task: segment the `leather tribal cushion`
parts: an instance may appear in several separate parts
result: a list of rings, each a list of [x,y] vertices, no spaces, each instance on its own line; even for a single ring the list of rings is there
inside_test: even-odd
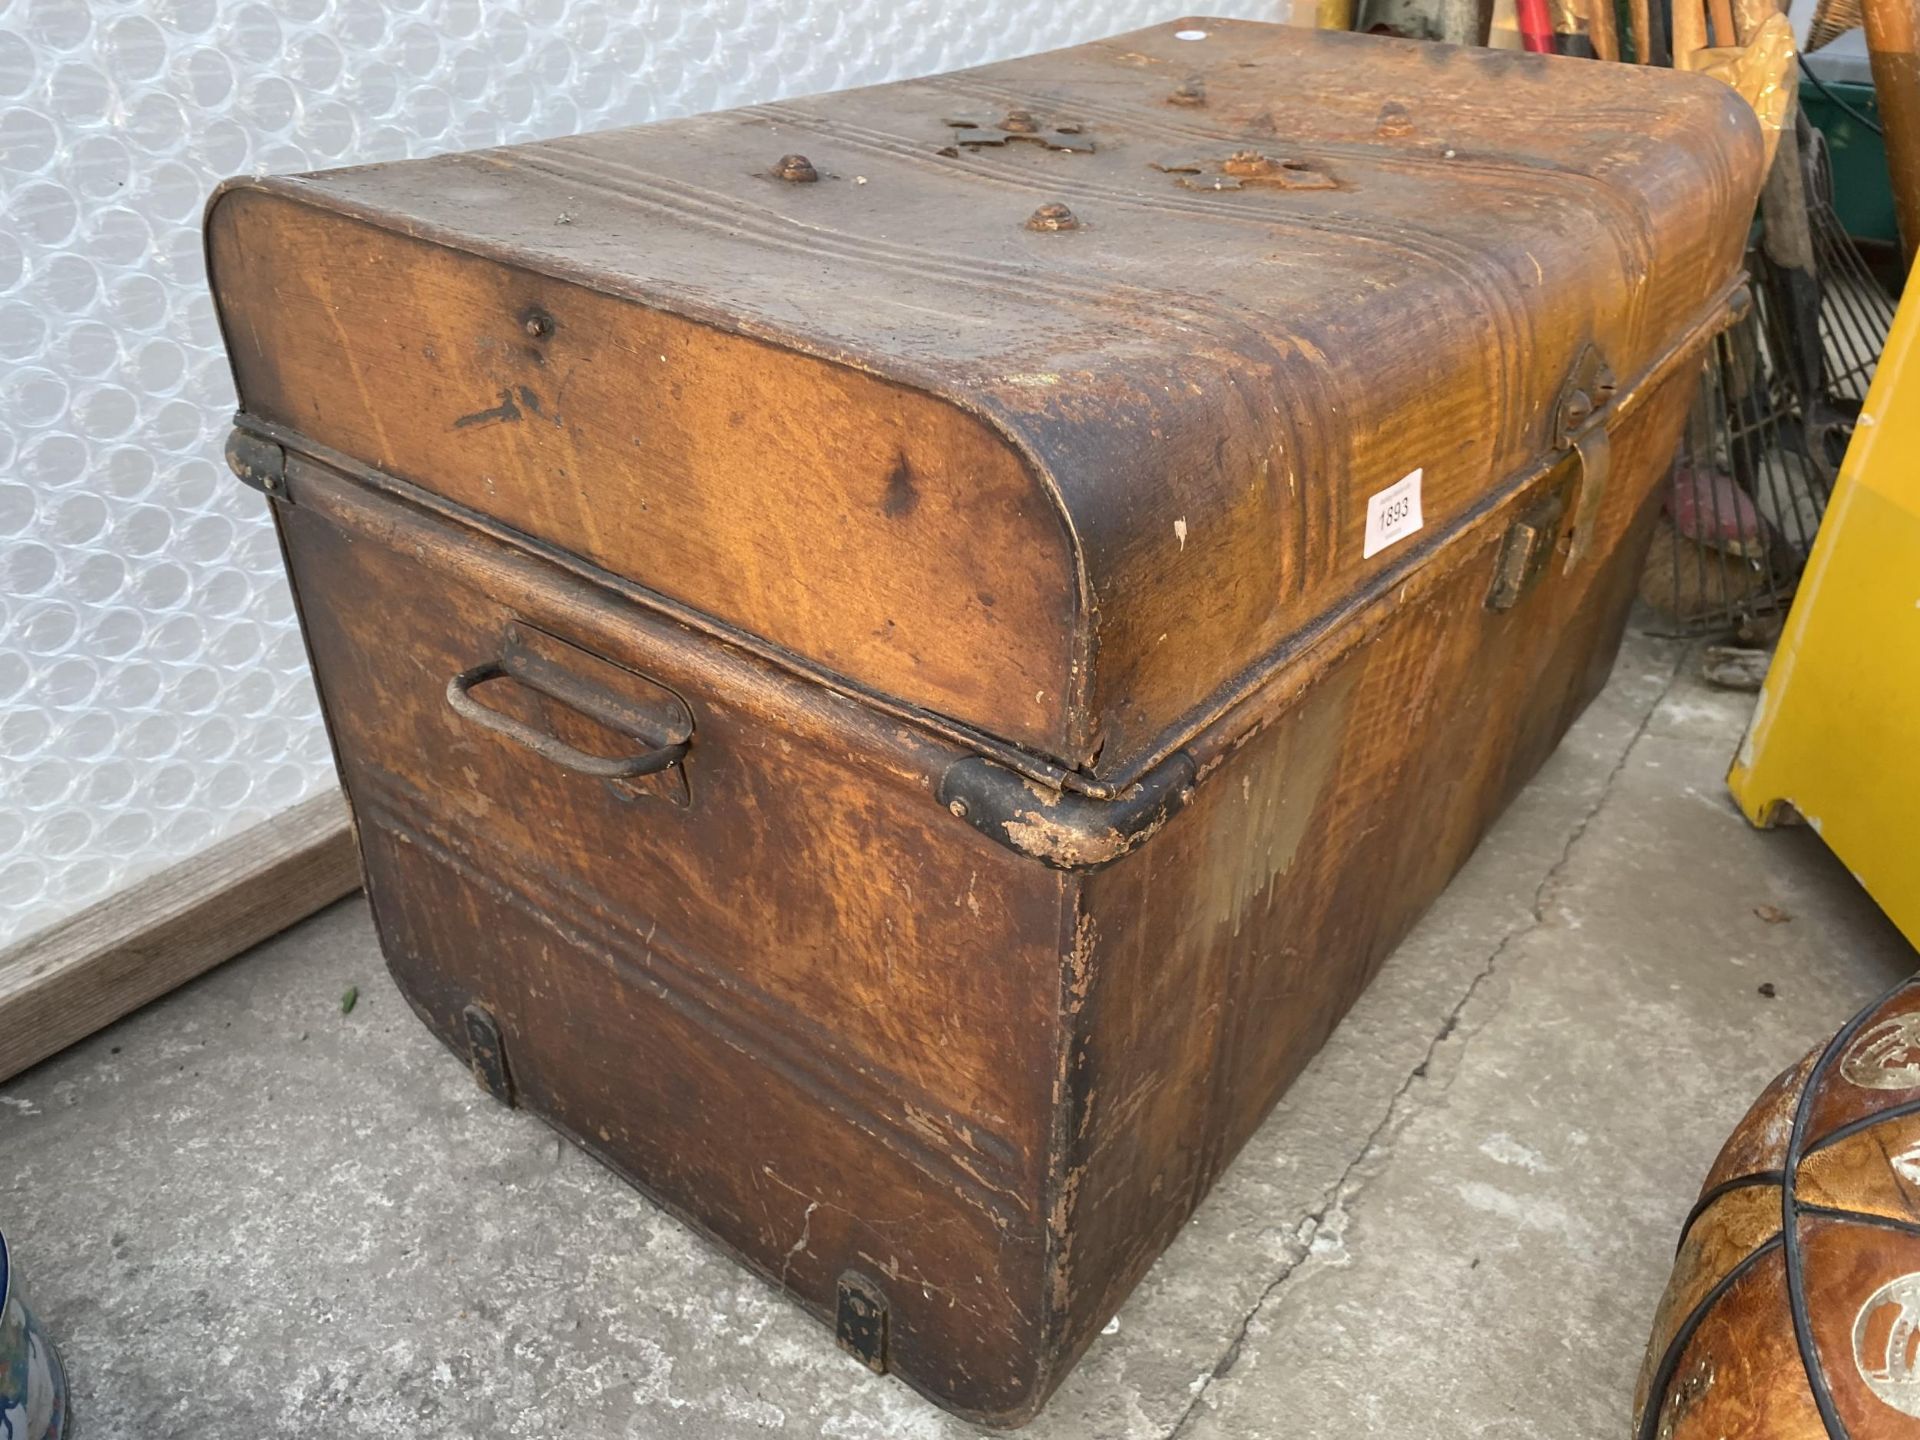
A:
[[[1849,1020],[1832,1040],[1771,1083],[1727,1142],[1683,1228],[1678,1257],[1656,1317],[1636,1399],[1636,1440],[1863,1440],[1920,1436],[1920,976]]]

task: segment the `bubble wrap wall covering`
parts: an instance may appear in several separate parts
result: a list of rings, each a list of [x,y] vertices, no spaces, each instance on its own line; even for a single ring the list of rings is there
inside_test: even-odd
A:
[[[233,397],[202,266],[200,208],[217,179],[239,172],[293,172],[537,138],[932,72],[1096,37],[1169,18],[1176,8],[1153,0],[699,0],[631,5],[600,0],[145,0],[0,0],[0,946],[333,784],[331,763],[263,501],[229,478],[219,456]],[[1275,5],[1226,2],[1220,12],[1271,16]]]

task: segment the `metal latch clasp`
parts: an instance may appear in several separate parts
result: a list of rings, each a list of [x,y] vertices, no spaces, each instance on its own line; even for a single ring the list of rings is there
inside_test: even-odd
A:
[[[1503,539],[1496,565],[1495,578],[1486,601],[1487,608],[1497,611],[1512,610],[1541,578],[1553,553],[1565,514],[1569,483],[1562,481],[1553,483],[1513,521]]]
[[[1561,392],[1556,414],[1556,447],[1574,452],[1576,463],[1576,487],[1571,534],[1563,573],[1570,573],[1591,549],[1594,528],[1610,475],[1610,443],[1603,412],[1618,388],[1615,376],[1595,345],[1586,345]]]

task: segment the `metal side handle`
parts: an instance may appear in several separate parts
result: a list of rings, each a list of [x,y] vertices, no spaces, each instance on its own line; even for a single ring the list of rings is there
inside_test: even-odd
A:
[[[487,681],[506,676],[606,726],[608,717],[594,713],[595,707],[576,687],[542,684],[538,673],[509,668],[502,662],[494,659],[452,676],[446,687],[447,704],[460,716],[508,739],[570,771],[600,779],[619,780],[635,778],[658,772],[682,760],[690,748],[691,735],[626,757],[608,758],[592,755],[504,713],[482,704],[471,692]]]

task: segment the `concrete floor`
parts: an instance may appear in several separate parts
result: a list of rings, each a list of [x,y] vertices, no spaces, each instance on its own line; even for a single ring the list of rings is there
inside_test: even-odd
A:
[[[1751,700],[1706,689],[1682,646],[1634,637],[1607,691],[1492,834],[1028,1433],[1037,1437],[1590,1437],[1625,1434],[1633,1377],[1679,1223],[1719,1142],[1764,1083],[1868,998],[1916,967],[1916,957],[1809,831],[1752,832],[1733,810],[1720,781]],[[973,1433],[893,1382],[866,1375],[810,1320],[526,1115],[497,1108],[422,1028],[386,982],[364,906],[343,904],[0,1089],[0,1211],[44,1320],[66,1350],[86,1435],[247,1440],[312,1432],[440,1436],[944,1437]]]

